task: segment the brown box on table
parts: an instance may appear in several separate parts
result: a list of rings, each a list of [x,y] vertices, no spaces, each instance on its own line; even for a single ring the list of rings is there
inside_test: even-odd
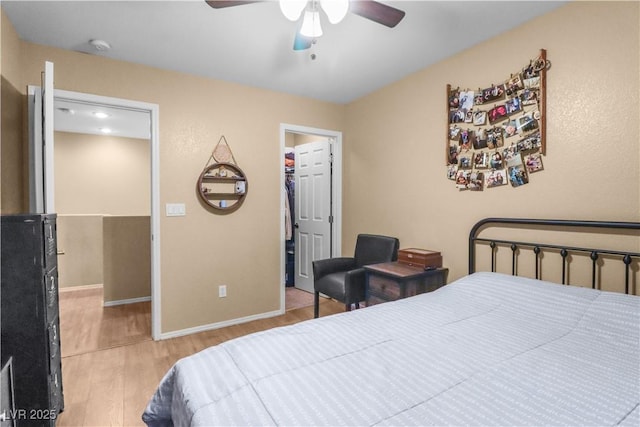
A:
[[[398,250],[398,262],[412,266],[421,268],[434,267],[438,268],[442,266],[442,256],[440,252],[416,248],[408,248]]]

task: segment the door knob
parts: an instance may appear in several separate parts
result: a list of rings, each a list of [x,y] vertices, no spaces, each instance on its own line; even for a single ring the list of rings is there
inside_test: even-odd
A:
[[[297,223],[295,223],[294,226],[295,228],[299,228],[299,224]]]

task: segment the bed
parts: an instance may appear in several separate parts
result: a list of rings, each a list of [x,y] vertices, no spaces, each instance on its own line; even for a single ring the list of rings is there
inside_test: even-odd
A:
[[[481,220],[471,231],[469,239],[469,274],[431,293],[252,334],[222,343],[180,360],[167,372],[144,412],[143,419],[148,426],[277,425],[290,426],[507,425],[640,426],[640,297],[633,295],[640,255],[637,251],[601,249],[479,237],[493,226],[542,228],[559,227],[565,230],[597,229],[598,234],[611,231],[617,239],[622,233],[638,241],[640,223],[492,219]],[[587,287],[562,285],[573,260],[583,250],[593,267],[593,284]],[[599,269],[617,259],[623,271],[626,293],[603,291]],[[514,275],[523,268],[520,258],[525,250],[533,252],[537,279]],[[542,264],[560,258],[563,277],[555,283],[544,280],[538,273],[552,270]],[[506,247],[512,261],[512,275],[497,271],[497,252]],[[478,247],[489,248],[491,271],[476,271]]]

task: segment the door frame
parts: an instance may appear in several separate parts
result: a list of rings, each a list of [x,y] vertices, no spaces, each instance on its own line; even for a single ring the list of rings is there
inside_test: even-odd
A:
[[[159,105],[151,103],[64,90],[54,89],[54,100],[65,100],[126,109],[138,110],[150,114],[151,191],[150,210],[151,234],[151,334],[153,340],[161,339],[161,290],[160,267],[160,162],[159,129]],[[53,148],[50,149],[51,154],[44,153],[43,159],[45,170],[53,170]],[[35,95],[34,86],[29,86],[29,92],[31,96]],[[48,189],[45,200],[54,200]],[[37,141],[30,141],[32,150]],[[34,96],[36,107],[38,97]],[[54,186],[49,186],[52,194]],[[32,193],[30,200],[34,201]]]
[[[332,149],[332,175],[331,179],[332,195],[332,209],[333,223],[331,229],[331,250],[332,257],[341,257],[342,213],[342,132],[284,123],[280,123],[280,130],[280,200],[280,285],[280,312],[285,313],[285,278],[286,268],[285,239],[285,202],[286,192],[284,188],[285,178],[285,156],[286,132],[311,135],[329,138]]]

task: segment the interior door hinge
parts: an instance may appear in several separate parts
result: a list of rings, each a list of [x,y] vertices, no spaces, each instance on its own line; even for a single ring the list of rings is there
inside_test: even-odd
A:
[[[332,224],[333,224],[334,220],[334,216],[332,215],[330,215],[329,218],[329,223]]]

